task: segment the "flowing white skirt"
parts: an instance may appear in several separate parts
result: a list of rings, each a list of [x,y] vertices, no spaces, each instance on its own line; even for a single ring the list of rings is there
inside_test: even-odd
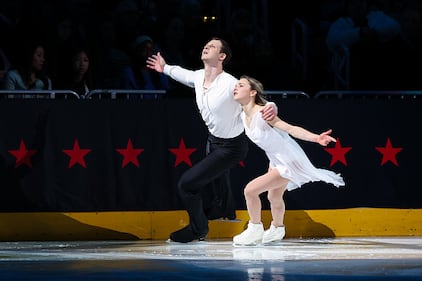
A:
[[[252,141],[265,151],[270,163],[270,167],[276,168],[282,177],[289,180],[286,190],[292,190],[301,186],[306,183],[310,182],[321,181],[332,184],[337,187],[345,185],[344,181],[340,174],[337,174],[332,171],[315,167],[311,162],[299,144],[287,133],[276,128],[271,127],[266,121],[262,119],[261,115],[259,112],[254,115],[249,127],[246,126],[245,117],[242,112],[242,119],[245,125],[245,133]]]

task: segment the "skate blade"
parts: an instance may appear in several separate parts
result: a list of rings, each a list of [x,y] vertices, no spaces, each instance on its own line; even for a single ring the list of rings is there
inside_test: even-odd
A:
[[[241,222],[241,220],[239,219],[234,219],[220,218],[216,218],[218,219],[214,219],[211,221],[226,222]]]
[[[279,246],[283,245],[283,242],[281,241],[275,241],[271,242],[267,242],[260,244],[263,246]]]
[[[171,244],[181,245],[186,244],[203,244],[208,242],[204,239],[206,238],[197,239],[189,242],[180,242],[174,241],[169,238],[169,239],[166,240],[166,243]]]
[[[240,244],[232,243],[232,246],[238,248],[242,248],[242,247],[247,248],[258,247],[263,245],[258,243],[244,244]]]

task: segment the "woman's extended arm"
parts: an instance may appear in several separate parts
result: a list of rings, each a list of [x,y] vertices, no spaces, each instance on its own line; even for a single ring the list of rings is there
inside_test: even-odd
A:
[[[320,145],[324,146],[328,145],[331,141],[336,143],[336,140],[332,137],[330,135],[333,131],[330,129],[320,134],[316,134],[309,131],[299,126],[292,125],[282,120],[278,117],[276,117],[271,121],[266,121],[271,125],[286,132],[292,136],[299,139],[311,142],[315,142],[320,144]]]

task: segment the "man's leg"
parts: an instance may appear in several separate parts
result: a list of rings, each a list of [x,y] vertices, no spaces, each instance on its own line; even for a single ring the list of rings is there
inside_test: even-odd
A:
[[[236,218],[235,209],[235,204],[232,192],[230,175],[230,171],[227,171],[211,182],[209,187],[204,188],[203,201],[204,199],[204,208],[207,218],[210,220],[223,218],[224,219],[234,220]]]
[[[179,192],[183,203],[189,215],[190,223],[187,227],[175,232],[170,235],[171,240],[179,242],[189,242],[193,240],[204,238],[208,232],[208,219],[205,214],[203,206],[201,190],[212,181],[221,176],[245,157],[247,150],[247,138],[243,135],[235,139],[226,141],[222,139],[222,143],[218,143],[215,149],[202,160],[184,173],[179,181],[178,186]]]

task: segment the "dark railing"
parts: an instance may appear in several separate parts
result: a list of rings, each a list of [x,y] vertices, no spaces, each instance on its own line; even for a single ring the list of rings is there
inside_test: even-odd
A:
[[[80,99],[80,96],[76,92],[68,90],[0,90],[0,98],[5,99],[62,99]]]
[[[128,99],[132,98],[147,99],[160,99],[166,95],[166,90],[138,90],[116,89],[95,89],[87,93],[85,97],[87,99]]]
[[[150,99],[157,100],[161,99],[167,95],[166,90],[137,90],[115,89],[96,89],[90,91],[85,95],[79,95],[75,92],[70,90],[0,90],[0,99],[133,99]],[[414,99],[422,97],[422,91],[416,90],[327,90],[317,92],[312,98],[319,99],[364,98],[389,99]],[[267,90],[263,93],[270,98],[296,99],[303,98],[308,99],[312,97],[307,93],[302,91],[272,90]]]
[[[363,90],[357,91],[359,90],[335,90],[333,91],[320,91],[315,94],[314,98],[319,99],[326,99],[335,98],[339,99],[344,98],[360,98],[383,99],[409,99],[422,98],[422,91],[408,91],[410,90],[402,91],[376,90],[371,90],[367,91]]]

